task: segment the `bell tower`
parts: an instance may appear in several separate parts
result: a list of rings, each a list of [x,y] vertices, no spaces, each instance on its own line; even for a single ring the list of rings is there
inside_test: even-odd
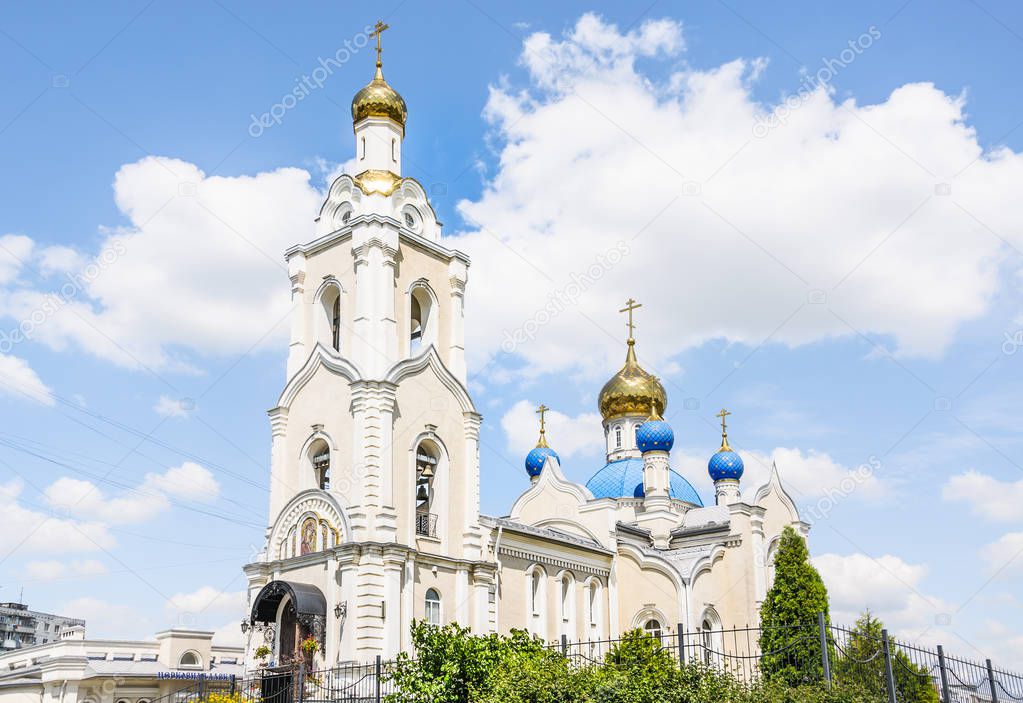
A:
[[[479,416],[466,389],[463,320],[469,257],[444,245],[441,226],[421,184],[402,174],[401,151],[408,113],[404,100],[383,77],[381,35],[389,26],[376,23],[376,75],[352,99],[356,173],[341,175],[331,184],[309,239],[286,250],[293,305],[286,385],[270,414],[272,435],[269,522],[264,552],[247,567],[252,612],[249,632],[270,632],[277,660],[295,656],[293,643],[311,635],[321,640],[320,667],[348,660],[366,661],[379,654],[388,658],[407,645],[411,619],[423,619],[423,596],[428,588],[444,619],[485,631],[495,625],[488,595],[493,584],[494,565],[483,560],[483,532],[479,518]],[[295,615],[283,623],[280,613]]]

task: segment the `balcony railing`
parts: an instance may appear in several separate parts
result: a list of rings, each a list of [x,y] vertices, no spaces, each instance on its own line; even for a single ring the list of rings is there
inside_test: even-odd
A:
[[[437,515],[428,513],[416,513],[416,534],[422,536],[437,537]]]

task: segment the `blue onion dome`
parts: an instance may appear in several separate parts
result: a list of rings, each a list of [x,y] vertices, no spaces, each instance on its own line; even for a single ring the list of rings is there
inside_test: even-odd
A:
[[[641,457],[630,457],[610,462],[594,474],[585,485],[595,499],[608,498],[616,499],[623,498],[643,498],[645,493],[643,480],[644,462]],[[680,500],[695,506],[703,507],[703,503],[694,487],[682,476],[673,470],[669,471],[669,494],[672,499]]]
[[[537,446],[528,453],[525,462],[525,467],[530,477],[535,478],[540,475],[548,457],[553,456],[560,464],[560,459],[557,453],[549,447],[545,446]]]
[[[662,451],[667,452],[672,449],[674,440],[673,430],[667,422],[655,415],[639,426],[636,431],[636,442],[639,449],[642,453],[650,451]]]
[[[540,416],[540,429],[539,438],[536,447],[529,452],[525,461],[525,467],[531,479],[536,479],[540,475],[548,457],[553,456],[560,464],[560,458],[554,450],[550,448],[547,442],[545,434],[545,416],[549,408],[542,403],[536,411]]]
[[[713,481],[730,479],[739,481],[744,471],[744,464],[740,456],[729,447],[727,436],[726,417],[731,413],[723,409],[717,416],[721,418],[722,430],[722,443],[717,453],[712,456],[708,465],[708,471]]]
[[[744,465],[740,456],[729,448],[723,448],[713,455],[710,460],[708,466],[709,474],[713,481],[725,479],[732,479],[736,480],[740,479],[744,471]]]

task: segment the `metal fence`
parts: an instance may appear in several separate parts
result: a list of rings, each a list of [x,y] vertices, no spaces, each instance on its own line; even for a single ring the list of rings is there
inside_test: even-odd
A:
[[[947,654],[941,645],[931,648],[894,639],[886,630],[831,626],[821,614],[817,620],[768,630],[760,627],[684,630],[680,623],[674,632],[648,631],[680,666],[699,665],[727,673],[737,681],[749,685],[778,676],[790,684],[813,683],[856,687],[874,700],[890,703],[917,703],[937,700],[943,703],[1023,703],[1023,675],[994,666],[990,660],[975,661]],[[398,693],[391,676],[395,663],[377,659],[373,663],[342,665],[322,670],[308,670],[304,664],[263,669],[249,677],[200,681],[150,703],[192,703],[208,700],[212,692],[242,698],[241,703],[379,703],[391,694]],[[613,639],[573,642],[564,637],[549,645],[562,653],[573,667],[613,665],[625,639]],[[769,639],[779,646],[765,652],[760,645]]]

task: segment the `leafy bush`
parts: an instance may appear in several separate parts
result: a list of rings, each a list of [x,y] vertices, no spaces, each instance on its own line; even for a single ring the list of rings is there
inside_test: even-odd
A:
[[[886,697],[853,685],[836,685],[830,690],[820,683],[790,685],[780,677],[753,684],[741,683],[726,672],[692,662],[680,666],[672,652],[662,647],[659,641],[640,629],[626,633],[601,661],[582,666],[573,665],[561,652],[520,630],[507,635],[472,636],[469,630],[454,624],[438,627],[414,622],[412,631],[413,655],[401,654],[389,675],[397,691],[386,698],[391,703],[886,703]]]

